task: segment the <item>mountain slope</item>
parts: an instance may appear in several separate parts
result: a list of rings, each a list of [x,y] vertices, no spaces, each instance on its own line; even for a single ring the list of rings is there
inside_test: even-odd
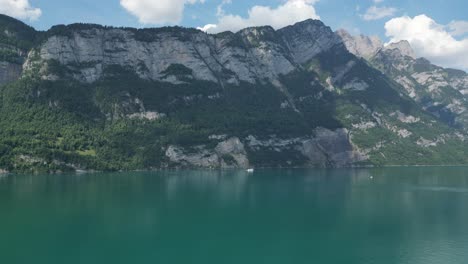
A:
[[[233,168],[253,166],[303,166],[336,167],[362,165],[425,164],[466,164],[464,136],[460,131],[439,121],[418,105],[411,97],[401,93],[403,87],[348,51],[340,38],[320,21],[308,20],[276,31],[270,27],[248,28],[236,33],[227,32],[210,35],[197,30],[176,27],[152,29],[112,28],[96,25],[80,24],[57,26],[46,32],[39,32],[23,66],[20,78],[1,88],[0,121],[0,168],[12,171],[52,171],[76,169],[122,170],[173,167],[214,167]]]
[[[375,51],[373,55],[366,58],[371,64],[397,82],[404,88],[401,92],[410,97],[424,109],[432,114],[440,120],[451,126],[462,128],[466,131],[468,128],[468,74],[460,70],[448,69],[431,64],[427,59],[421,58],[417,58],[409,43],[406,40],[383,47],[383,44],[373,46]],[[359,50],[368,48],[363,44],[361,44],[362,40],[366,36],[359,36],[353,37],[341,30],[338,34],[343,37],[343,40],[350,52],[360,56]],[[351,45],[347,43],[361,43],[358,45]],[[368,39],[365,41],[372,41]]]

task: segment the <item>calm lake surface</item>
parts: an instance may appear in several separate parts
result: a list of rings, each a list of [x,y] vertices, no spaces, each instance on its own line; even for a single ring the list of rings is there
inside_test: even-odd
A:
[[[400,168],[340,170],[258,170],[252,174],[241,171],[184,171],[67,175],[38,175],[0,176],[0,263],[61,263],[237,263],[352,263],[468,264],[468,167],[422,168]]]

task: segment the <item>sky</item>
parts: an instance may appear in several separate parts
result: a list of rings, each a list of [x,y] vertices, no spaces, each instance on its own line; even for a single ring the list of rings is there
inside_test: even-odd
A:
[[[438,65],[468,70],[468,1],[464,0],[0,0],[0,13],[10,15],[23,21],[39,30],[46,30],[55,24],[67,24],[79,22],[117,26],[140,27],[156,27],[170,25],[200,28],[210,33],[215,33],[226,30],[235,31],[245,27],[268,25],[279,28],[310,18],[321,20],[334,30],[342,28],[354,34],[377,35],[386,43],[408,40],[418,56],[425,57]]]

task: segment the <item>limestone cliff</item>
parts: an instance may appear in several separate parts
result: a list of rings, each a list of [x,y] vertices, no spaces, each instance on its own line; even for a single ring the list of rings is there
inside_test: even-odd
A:
[[[196,30],[180,28],[146,29],[138,30],[130,29],[106,28],[95,25],[81,27],[77,25],[52,29],[47,39],[40,47],[38,53],[31,54],[26,66],[30,68],[31,60],[37,60],[38,54],[46,72],[48,62],[57,62],[69,70],[70,76],[81,82],[92,83],[100,79],[106,67],[117,65],[134,69],[141,78],[179,84],[181,75],[170,71],[171,65],[182,65],[191,71],[190,77],[200,80],[232,84],[243,82],[253,83],[268,81],[276,83],[281,75],[285,75],[297,69],[300,64],[310,61],[317,55],[341,43],[339,39],[320,21],[309,20],[277,31],[270,27],[248,28],[234,34],[229,32],[211,35]],[[43,78],[52,79],[57,78],[51,73]],[[64,29],[67,33],[63,34]]]

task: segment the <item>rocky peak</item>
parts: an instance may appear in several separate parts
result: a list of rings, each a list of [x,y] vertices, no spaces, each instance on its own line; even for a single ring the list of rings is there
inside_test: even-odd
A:
[[[312,19],[308,19],[303,21],[295,23],[294,25],[287,26],[282,29],[280,29],[280,31],[294,29],[300,31],[307,31],[316,32],[318,28],[326,31],[331,29],[327,26],[320,20]]]
[[[407,56],[415,60],[417,57],[409,42],[405,40],[384,45],[378,36],[368,36],[362,35],[354,36],[345,30],[341,29],[335,32],[336,34],[341,40],[348,50],[350,52],[359,57],[370,59],[377,55],[381,51],[394,58],[400,60]]]
[[[341,30],[336,31],[336,35],[339,36],[342,41],[348,50],[355,55],[359,57],[366,58],[370,58],[376,54],[380,50],[383,48],[383,44],[381,40],[377,36],[373,36],[369,37],[364,35],[353,36],[343,29],[339,29]]]
[[[404,56],[408,56],[414,59],[417,57],[413,49],[408,41],[404,40],[394,43],[391,43],[385,46],[384,50],[397,50],[400,54]]]
[[[295,62],[300,64],[308,62],[318,54],[325,51],[329,50],[333,47],[341,43],[340,38],[334,34],[330,27],[327,26],[318,20],[309,19],[291,26],[288,26],[282,29],[278,30],[278,32],[282,37],[291,52]]]

